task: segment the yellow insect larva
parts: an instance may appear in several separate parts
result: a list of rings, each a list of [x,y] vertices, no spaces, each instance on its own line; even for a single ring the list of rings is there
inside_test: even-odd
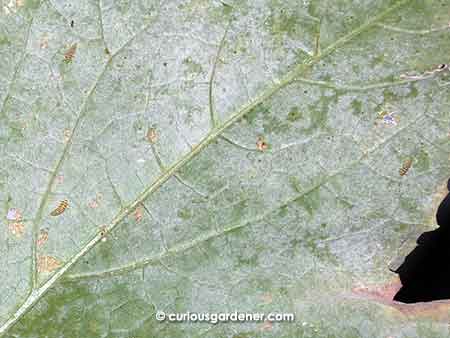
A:
[[[410,169],[412,165],[412,160],[410,159],[406,159],[399,171],[400,176],[402,176],[406,175],[409,170]]]
[[[73,58],[75,55],[77,47],[77,45],[76,43],[70,47],[64,54],[64,61],[67,62],[71,62]]]
[[[69,204],[68,205],[68,200],[65,200],[61,201],[57,208],[53,210],[50,214],[52,216],[57,216],[62,214],[67,208]]]

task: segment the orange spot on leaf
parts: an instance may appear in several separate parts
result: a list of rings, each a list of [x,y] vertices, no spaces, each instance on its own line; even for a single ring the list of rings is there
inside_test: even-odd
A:
[[[67,62],[71,62],[75,55],[77,49],[77,45],[76,43],[70,47],[64,54],[64,61]]]
[[[39,256],[38,259],[37,264],[37,268],[39,273],[48,273],[53,271],[57,269],[61,266],[61,262],[55,258],[51,256],[43,255],[45,256]]]
[[[157,142],[158,138],[158,134],[156,130],[157,129],[153,127],[149,127],[151,128],[148,128],[147,134],[146,136],[149,143],[154,144]]]
[[[47,230],[45,229],[41,229],[37,240],[37,246],[43,246],[48,240],[49,234]]]
[[[10,232],[16,237],[18,238],[22,238],[25,231],[25,227],[23,223],[19,222],[13,222],[15,223],[10,223],[8,227]]]
[[[136,222],[140,222],[143,218],[142,206],[139,205],[136,209],[133,214],[133,216],[136,221]]]
[[[268,149],[268,145],[265,141],[263,137],[259,136],[261,137],[258,137],[256,144],[258,150],[260,151],[264,151]]]

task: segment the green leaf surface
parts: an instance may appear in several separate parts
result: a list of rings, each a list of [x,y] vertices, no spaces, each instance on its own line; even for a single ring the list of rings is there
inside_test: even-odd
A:
[[[235,337],[448,337],[449,303],[400,306],[390,302],[389,291],[397,277],[387,269],[410,249],[419,233],[435,227],[434,213],[449,175],[450,71],[438,71],[437,65],[450,62],[450,2],[442,0],[371,0],[239,1],[21,0],[0,2],[0,203],[1,207],[0,256],[0,335],[7,337]],[[155,320],[157,310],[168,313],[207,312],[295,313],[294,322],[169,323]],[[65,199],[69,206],[57,217],[50,214]],[[412,159],[411,169],[402,177],[398,172],[407,159]]]

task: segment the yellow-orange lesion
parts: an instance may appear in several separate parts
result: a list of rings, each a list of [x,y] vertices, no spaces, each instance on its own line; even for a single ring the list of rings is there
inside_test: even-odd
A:
[[[19,221],[17,222],[13,222],[8,225],[9,230],[15,237],[19,239],[22,238],[25,232],[25,224]]]
[[[46,255],[42,255],[44,256],[39,256],[37,262],[37,269],[39,273],[48,273],[53,271],[57,269],[61,266],[61,262],[57,259],[54,257]]]
[[[40,247],[44,245],[47,242],[49,237],[49,233],[47,229],[41,229],[37,240],[37,246]]]

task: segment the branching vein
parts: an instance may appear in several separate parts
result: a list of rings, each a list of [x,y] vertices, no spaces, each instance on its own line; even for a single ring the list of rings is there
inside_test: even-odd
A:
[[[188,163],[201,151],[220,136],[225,130],[262,102],[270,98],[292,82],[306,70],[331,53],[351,40],[362,32],[373,26],[390,13],[404,4],[409,0],[400,0],[392,6],[341,38],[337,40],[322,52],[320,56],[310,58],[290,71],[273,85],[265,90],[250,102],[245,105],[220,125],[215,128],[199,143],[188,153],[170,167],[150,186],[146,189],[131,203],[117,214],[108,225],[106,231],[110,233],[128,215],[148,197],[159,188],[182,167]],[[33,245],[34,266],[33,279],[34,288],[26,300],[16,311],[0,328],[0,335],[4,334],[72,267],[86,254],[100,242],[104,235],[98,233],[73,256],[41,286],[37,286],[36,259],[36,244]],[[112,58],[108,62],[89,92],[81,107],[70,137],[56,165],[53,173],[50,177],[46,190],[41,200],[36,219],[33,226],[35,237],[42,217],[43,211],[55,179],[68,153],[74,133],[80,124],[86,104],[106,70]],[[247,225],[251,220],[244,222],[218,232],[207,233],[202,237],[216,236],[224,232],[234,231]],[[115,52],[113,56],[126,46],[138,35],[148,27],[144,27],[144,29],[131,38],[128,42]],[[267,212],[261,216],[266,217]],[[38,238],[34,238],[35,243]],[[354,162],[348,164],[354,165]]]

